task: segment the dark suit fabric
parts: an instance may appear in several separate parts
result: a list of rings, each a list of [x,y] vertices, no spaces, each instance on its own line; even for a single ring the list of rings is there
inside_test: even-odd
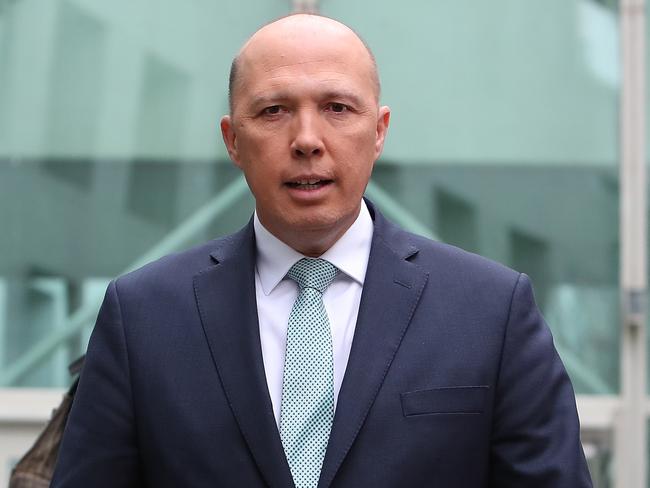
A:
[[[369,203],[375,226],[370,257],[351,353],[341,390],[319,487],[578,488],[592,486],[579,440],[579,427],[572,387],[553,345],[552,337],[536,306],[528,278],[490,260],[407,233],[389,222]],[[279,437],[266,384],[259,336],[254,285],[255,253],[254,234],[251,223],[238,233],[157,261],[110,283],[92,336],[85,365],[64,438],[53,487],[293,487]]]

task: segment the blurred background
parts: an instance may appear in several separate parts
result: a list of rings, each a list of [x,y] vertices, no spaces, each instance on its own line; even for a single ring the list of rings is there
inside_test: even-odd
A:
[[[621,6],[617,0],[451,0],[399,2],[373,0],[292,2],[288,0],[0,0],[0,487],[6,482],[10,467],[30,445],[70,381],[66,365],[84,352],[108,280],[151,259],[238,229],[250,216],[254,204],[238,171],[230,163],[220,138],[217,121],[227,110],[227,78],[231,60],[242,42],[262,23],[300,8],[315,8],[354,27],[374,50],[382,79],[382,102],[392,107],[391,127],[383,156],[377,164],[368,194],[389,217],[406,227],[497,260],[532,276],[537,296],[578,395],[585,450],[596,487],[634,488],[617,482],[636,460],[625,452],[625,429],[619,429],[629,392],[623,387],[625,312],[621,306],[621,136],[625,129],[621,108],[623,79]],[[648,411],[647,386],[641,394],[644,422]],[[645,226],[636,244],[645,247]],[[644,259],[639,259],[641,273],[647,275]]]

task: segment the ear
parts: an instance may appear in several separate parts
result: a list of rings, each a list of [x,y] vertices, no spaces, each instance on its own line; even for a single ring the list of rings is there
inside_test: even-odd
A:
[[[379,109],[378,114],[376,131],[375,152],[375,160],[379,158],[383,150],[384,143],[388,128],[390,119],[390,108],[387,106],[381,106]]]
[[[237,149],[237,145],[236,136],[232,119],[230,115],[226,115],[221,118],[220,125],[222,135],[227,151],[231,159],[236,166],[241,167],[239,160]]]

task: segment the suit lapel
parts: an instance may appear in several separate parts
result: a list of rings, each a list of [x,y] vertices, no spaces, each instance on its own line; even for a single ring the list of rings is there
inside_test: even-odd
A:
[[[361,428],[382,384],[412,317],[429,275],[405,259],[417,252],[417,248],[409,244],[404,233],[384,220],[382,216],[369,204],[370,212],[375,214],[375,228],[368,267],[351,351],[339,396],[333,425],[318,487],[324,488],[330,485]],[[386,241],[391,243],[390,248]]]
[[[244,437],[262,474],[269,486],[286,487],[294,485],[277,430],[265,376],[260,341],[255,294],[254,272],[255,266],[255,246],[251,223],[243,231],[223,241],[223,245],[211,255],[217,263],[196,275],[194,279],[195,294],[205,334],[227,398]]]
[[[226,395],[240,429],[265,480],[271,487],[293,487],[293,482],[277,429],[265,376],[260,342],[255,295],[255,244],[251,223],[244,230],[222,241],[221,247],[211,254],[216,263],[194,277],[195,294],[205,334]],[[403,232],[386,221],[368,201],[368,206],[375,219],[375,229],[354,338],[343,383],[340,391],[332,430],[319,482],[321,488],[329,486],[358,434],[377,395],[410,322],[429,275],[406,259],[418,251],[408,242]]]

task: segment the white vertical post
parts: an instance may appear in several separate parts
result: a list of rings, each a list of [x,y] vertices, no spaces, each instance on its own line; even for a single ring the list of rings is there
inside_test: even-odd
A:
[[[50,334],[63,327],[68,313],[68,293],[66,284],[64,279],[60,278],[35,278],[31,283],[31,288],[40,293],[49,299],[47,305],[41,305],[43,308],[42,312],[35,321],[34,325],[45,335]],[[52,383],[48,386],[63,387],[69,384],[69,376],[67,370],[67,366],[70,361],[70,353],[69,348],[66,344],[62,344],[53,354],[47,380]]]
[[[620,0],[622,64],[622,85],[620,115],[621,147],[620,179],[621,299],[622,326],[621,349],[621,379],[622,411],[616,434],[616,462],[615,487],[620,488],[646,488],[646,466],[647,462],[645,401],[646,381],[646,294],[647,288],[646,265],[647,240],[645,116],[646,99],[645,94],[645,0]]]
[[[9,348],[8,329],[8,308],[9,300],[7,299],[8,291],[8,284],[6,279],[0,277],[0,369],[5,368],[5,357]]]
[[[296,13],[317,13],[319,9],[319,0],[292,0],[293,12]]]

